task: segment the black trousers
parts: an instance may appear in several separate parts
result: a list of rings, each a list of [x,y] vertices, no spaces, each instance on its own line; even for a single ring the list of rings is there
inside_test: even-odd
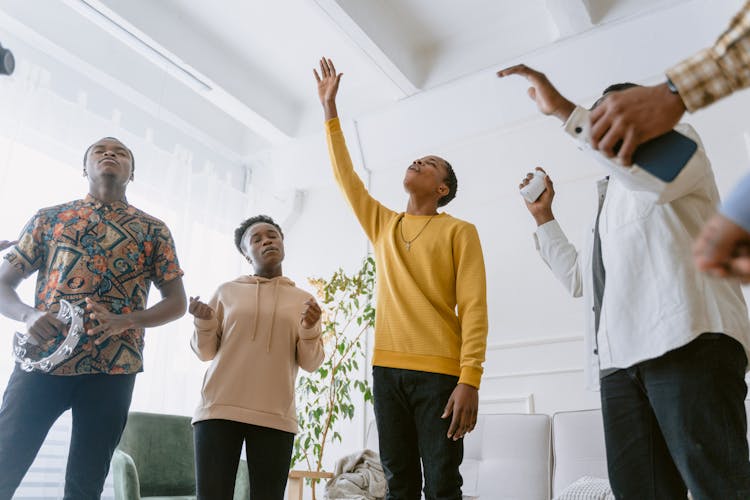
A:
[[[246,449],[246,457],[250,481],[250,500],[283,500],[289,470],[294,439],[294,433],[229,420],[213,419],[194,423],[195,462],[196,466],[197,496],[198,500],[232,500],[241,451],[244,442]]]
[[[706,333],[690,343],[656,358],[610,374],[601,380],[601,396],[610,483],[617,499],[650,500],[685,500],[688,488],[695,500],[711,500],[750,499],[750,462],[748,455],[746,410],[744,405],[747,389],[744,378],[747,361],[743,346],[733,339],[723,334]]]
[[[60,376],[22,371],[16,366],[6,389],[0,409],[0,500],[10,500],[36,456],[50,428],[63,412],[72,409],[72,433],[65,479],[64,500],[92,500],[100,498],[112,456],[126,423],[136,374],[122,375],[97,374],[70,376]]]
[[[463,438],[455,441],[446,437],[452,418],[440,419],[445,407],[458,382],[458,377],[447,375],[410,370],[380,367],[376,366],[373,370],[374,408],[378,431],[380,455],[388,486],[387,500],[417,500],[421,498],[422,474],[424,470],[424,491],[426,500],[461,500],[462,479],[458,469],[463,459]]]

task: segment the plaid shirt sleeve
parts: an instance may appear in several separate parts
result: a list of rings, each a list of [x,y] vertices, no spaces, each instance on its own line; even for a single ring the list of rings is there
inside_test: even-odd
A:
[[[713,46],[699,52],[669,69],[666,74],[676,87],[688,111],[694,112],[738,90],[750,85],[750,1],[747,1],[738,14],[733,18],[728,29],[722,34]]]

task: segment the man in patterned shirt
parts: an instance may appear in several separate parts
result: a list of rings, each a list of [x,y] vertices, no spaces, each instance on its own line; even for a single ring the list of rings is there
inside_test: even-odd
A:
[[[0,270],[0,313],[11,319],[25,322],[34,345],[27,348],[32,356],[45,356],[54,351],[64,336],[65,329],[55,315],[62,299],[86,308],[85,333],[71,355],[48,373],[26,372],[16,366],[6,389],[0,409],[0,500],[10,499],[33,461],[50,427],[65,410],[72,409],[73,426],[65,484],[64,499],[86,500],[100,498],[112,455],[125,425],[136,375],[143,367],[144,329],[173,321],[185,313],[186,299],[172,237],[164,223],[128,204],[125,194],[128,183],[133,179],[134,161],[132,152],[116,138],[104,138],[89,147],[84,156],[84,174],[89,180],[89,194],[83,199],[40,210],[25,227],[16,246],[5,255]],[[22,302],[15,290],[19,283],[37,271],[35,308]],[[152,283],[161,291],[162,300],[147,309],[147,296]]]
[[[740,89],[750,86],[750,1],[747,1],[712,47],[702,50],[666,71],[667,82],[654,86],[635,87],[613,96],[591,113],[591,126],[592,146],[612,158],[616,144],[621,143],[617,156],[622,164],[630,165],[637,146],[672,129],[686,111],[693,112],[708,106]],[[715,216],[707,223],[695,246],[695,262],[700,269],[718,277],[735,277],[746,283],[750,283],[750,173],[734,189]]]

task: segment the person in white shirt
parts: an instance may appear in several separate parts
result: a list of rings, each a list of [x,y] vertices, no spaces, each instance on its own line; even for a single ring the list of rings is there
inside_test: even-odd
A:
[[[600,385],[609,477],[616,498],[646,500],[685,499],[688,488],[694,499],[750,498],[750,468],[744,400],[748,391],[744,380],[750,346],[750,322],[739,284],[716,279],[698,271],[693,263],[691,245],[704,223],[714,214],[719,197],[711,167],[696,132],[688,125],[680,124],[675,129],[697,142],[698,150],[673,182],[666,184],[637,166],[623,167],[597,153],[609,175],[598,183],[597,209],[584,249],[580,252],[568,241],[552,212],[554,186],[549,176],[545,178],[546,190],[538,200],[527,205],[538,226],[535,235],[538,252],[550,269],[575,297],[583,296],[588,310],[585,343],[587,354],[586,372],[591,386]],[[556,116],[565,123],[564,131],[586,145],[589,137],[589,112],[563,97],[543,74],[521,64],[498,72],[498,76],[521,75],[531,83],[529,94],[544,114]],[[612,93],[633,86],[628,83],[609,87],[595,106]],[[534,176],[530,174],[520,183],[522,188]]]

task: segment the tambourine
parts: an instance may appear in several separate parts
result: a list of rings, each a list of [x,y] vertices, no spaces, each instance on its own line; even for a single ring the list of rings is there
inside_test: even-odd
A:
[[[69,325],[68,332],[65,338],[53,353],[38,360],[33,360],[26,356],[26,348],[31,336],[27,333],[15,332],[14,341],[13,349],[15,361],[19,364],[21,369],[27,372],[38,370],[44,372],[49,372],[72,354],[84,331],[83,326],[84,310],[80,307],[72,305],[67,300],[61,300],[59,310],[57,314],[57,319],[64,323]]]

